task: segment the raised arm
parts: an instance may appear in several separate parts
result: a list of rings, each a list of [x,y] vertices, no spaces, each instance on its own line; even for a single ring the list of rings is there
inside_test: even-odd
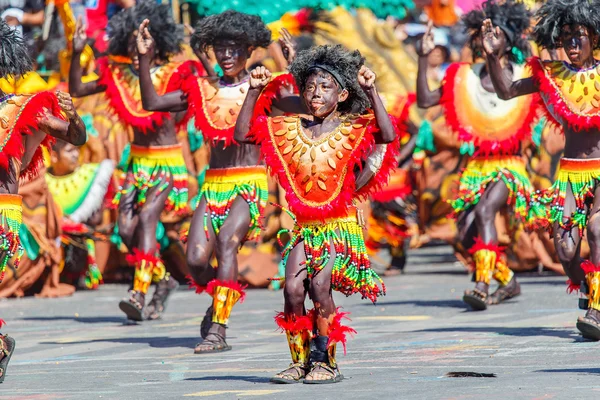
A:
[[[93,81],[85,83],[82,82],[82,76],[83,70],[80,62],[81,54],[86,46],[87,37],[84,26],[80,17],[77,21],[75,33],[73,37],[73,50],[69,74],[69,91],[72,96],[77,97],[83,97],[102,92],[107,89],[103,86],[98,84],[98,81]]]
[[[255,142],[247,137],[254,112],[254,109],[263,88],[268,84],[271,79],[271,74],[269,70],[262,66],[256,68],[250,72],[250,89],[249,89],[237,119],[234,132],[234,139],[239,143],[253,143]]]
[[[429,108],[439,104],[440,102],[442,93],[440,88],[432,91],[429,86],[427,74],[428,66],[428,56],[435,47],[434,39],[432,31],[432,22],[430,21],[422,39],[417,44],[418,63],[417,82],[416,94],[417,98],[417,103],[420,108]]]
[[[512,98],[537,92],[539,89],[534,79],[530,77],[528,78],[512,81],[511,77],[505,73],[501,63],[501,59],[499,55],[501,50],[506,47],[504,36],[500,35],[499,27],[494,27],[490,19],[486,19],[482,27],[483,45],[486,56],[486,62],[489,74],[497,95],[501,100],[508,100]]]
[[[68,122],[58,118],[47,112],[40,118],[39,125],[40,129],[49,135],[68,142],[76,146],[80,146],[86,143],[87,138],[85,125],[79,116],[76,111],[70,95],[66,93],[58,91],[57,96],[59,105],[68,117]]]
[[[198,50],[193,48],[193,53],[197,56],[204,68],[207,74],[207,77],[212,78],[218,78],[218,75],[214,69],[207,55],[204,51]],[[194,28],[188,24],[184,24],[184,27],[187,31],[190,36],[194,34]]]
[[[137,46],[139,57],[140,91],[141,89],[142,102],[144,109],[150,111],[155,111],[176,112],[188,109],[188,103],[185,95],[183,91],[179,90],[167,93],[161,96],[158,95],[153,84],[150,73],[150,64],[155,52],[155,46],[154,41],[148,29],[149,24],[149,20],[145,19],[139,26],[137,38]]]
[[[359,71],[358,76],[358,81],[361,87],[368,97],[372,107],[379,130],[375,134],[375,143],[379,144],[390,143],[396,138],[396,132],[392,123],[374,84],[376,77],[375,73],[367,67],[363,65]]]

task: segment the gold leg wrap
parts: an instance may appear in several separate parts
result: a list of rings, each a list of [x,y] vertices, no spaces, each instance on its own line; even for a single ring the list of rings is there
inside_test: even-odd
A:
[[[327,351],[328,351],[329,365],[334,368],[337,368],[336,355],[336,353],[337,343],[333,343],[328,346]]]
[[[499,257],[496,263],[496,267],[493,274],[493,278],[502,286],[506,286],[512,279],[514,275],[513,271],[508,267],[506,262],[503,257]]]
[[[223,286],[215,286],[213,294],[213,313],[212,322],[224,325],[227,325],[231,312],[233,307],[241,297],[242,293],[234,289]]]
[[[473,258],[475,262],[476,272],[476,282],[481,282],[485,283],[489,285],[492,273],[495,270],[496,266],[497,253],[494,251],[486,249],[480,249],[473,254]]]
[[[286,334],[291,354],[292,362],[304,365],[308,365],[309,361],[310,351],[310,341],[311,335],[308,330],[295,331],[291,331],[287,330]]]
[[[589,308],[592,308],[596,310],[600,310],[600,271],[593,271],[595,272],[590,272],[586,274],[586,280],[588,287],[588,292]]]
[[[137,262],[136,261],[133,290],[139,292],[146,294],[150,285],[153,281],[157,282],[165,277],[166,270],[164,264],[160,261],[154,261],[142,259]]]

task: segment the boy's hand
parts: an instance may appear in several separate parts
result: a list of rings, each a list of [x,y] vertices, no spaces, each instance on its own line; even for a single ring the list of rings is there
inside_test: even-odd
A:
[[[154,40],[151,35],[148,28],[149,24],[149,20],[145,19],[140,25],[138,30],[137,39],[136,37],[137,45],[137,50],[140,55],[145,55],[149,53],[153,50],[154,46]]]
[[[87,40],[86,28],[82,21],[81,16],[77,20],[76,25],[75,32],[73,36],[73,42],[72,40],[73,48],[73,52],[80,53],[84,50]]]
[[[506,47],[506,43],[502,35],[500,35],[500,30],[498,26],[494,27],[490,19],[486,19],[483,23],[481,31],[484,50],[487,55],[499,55],[502,48]]]
[[[418,55],[423,57],[428,55],[435,47],[434,36],[432,32],[433,22],[429,21],[425,32],[421,40],[418,41],[416,48]]]
[[[262,89],[270,82],[272,74],[268,69],[263,66],[261,66],[254,69],[250,72],[250,88],[255,89]]]
[[[360,69],[358,75],[358,81],[362,89],[366,91],[374,88],[374,83],[376,78],[376,74],[371,70],[367,67],[363,65]]]
[[[75,118],[77,114],[70,94],[61,91],[57,91],[56,93],[58,100],[59,105],[62,111],[66,114],[69,119]]]

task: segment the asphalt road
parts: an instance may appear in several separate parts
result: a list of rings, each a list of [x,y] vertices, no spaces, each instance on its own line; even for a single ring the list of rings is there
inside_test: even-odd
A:
[[[411,254],[405,275],[387,279],[388,294],[375,306],[358,298],[337,297],[338,303],[353,315],[350,323],[359,333],[348,343],[348,356],[339,355],[340,367],[346,379],[337,385],[272,385],[268,379],[288,365],[289,355],[284,335],[276,332],[272,317],[283,305],[282,293],[263,290],[250,290],[245,301],[234,309],[228,334],[233,351],[214,355],[193,355],[193,347],[198,341],[201,316],[210,298],[182,289],[174,295],[162,320],[133,326],[125,324],[117,304],[126,291],[125,285],[106,285],[96,292],[78,292],[72,298],[7,300],[0,302],[0,317],[8,321],[4,331],[17,339],[17,347],[4,384],[0,385],[0,399],[166,399],[201,397],[211,399],[452,399],[600,399],[600,344],[583,340],[575,330],[577,297],[565,293],[565,278],[546,275],[518,275],[524,294],[518,299],[482,312],[467,311],[461,300],[462,292],[472,284],[462,268],[455,264],[446,247],[420,249]],[[496,377],[448,377],[452,372],[492,374]]]

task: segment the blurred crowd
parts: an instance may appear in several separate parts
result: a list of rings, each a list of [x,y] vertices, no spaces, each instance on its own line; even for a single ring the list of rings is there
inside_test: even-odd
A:
[[[457,233],[455,223],[447,217],[451,210],[446,202],[456,190],[458,173],[470,158],[449,130],[439,106],[423,111],[413,104],[417,69],[416,43],[421,39],[429,22],[433,23],[435,49],[428,55],[430,85],[440,85],[449,62],[472,61],[483,55],[471,54],[461,16],[480,5],[480,0],[403,0],[378,2],[340,1],[284,2],[278,7],[262,2],[181,2],[174,0],[170,3],[174,19],[185,27],[188,40],[196,22],[205,16],[232,8],[260,15],[272,31],[274,40],[271,46],[254,52],[248,66],[264,65],[274,72],[286,69],[285,57],[276,40],[282,27],[292,34],[297,51],[319,44],[340,44],[352,49],[359,49],[377,76],[377,86],[390,114],[407,120],[409,126],[402,139],[404,148],[390,183],[380,195],[361,205],[366,214],[365,237],[375,270],[386,275],[402,274],[408,248],[446,243],[451,244],[467,270],[472,264],[469,255],[456,240]],[[116,212],[110,204],[122,178],[133,133],[107,109],[105,92],[76,100],[77,110],[86,124],[88,141],[81,149],[66,143],[57,145],[46,157],[46,170],[40,177],[23,183],[19,191],[24,197],[23,225],[21,231],[25,254],[18,270],[10,265],[0,288],[0,297],[18,297],[28,295],[51,297],[70,295],[76,290],[94,290],[103,282],[131,282],[134,271],[126,260],[127,251],[115,228]],[[49,90],[66,90],[73,38],[77,19],[86,26],[88,43],[80,58],[87,78],[95,79],[96,61],[108,51],[108,20],[122,9],[136,5],[134,0],[92,0],[78,1],[0,0],[0,16],[24,37],[37,70],[18,79],[3,79],[0,83],[3,92],[21,94]],[[282,271],[277,234],[280,228],[291,227],[293,222],[279,207],[268,207],[260,243],[247,243],[239,252],[239,281],[255,287],[280,288]],[[508,246],[508,263],[513,270],[535,270],[539,268],[561,271],[547,233],[526,233],[511,223],[509,216],[499,213],[496,217],[500,243]],[[526,151],[533,184],[539,189],[547,188],[552,182],[564,142],[559,132],[545,127],[538,132],[537,145]],[[191,214],[183,217],[164,213],[156,234],[167,269],[181,283],[188,272],[179,232],[186,230]],[[192,125],[178,133],[189,175],[190,199],[197,195],[207,168],[209,152],[201,134]],[[286,205],[276,181],[269,182],[270,201]],[[187,45],[176,58],[183,60],[198,58]],[[215,59],[209,54],[208,62],[215,66]]]

